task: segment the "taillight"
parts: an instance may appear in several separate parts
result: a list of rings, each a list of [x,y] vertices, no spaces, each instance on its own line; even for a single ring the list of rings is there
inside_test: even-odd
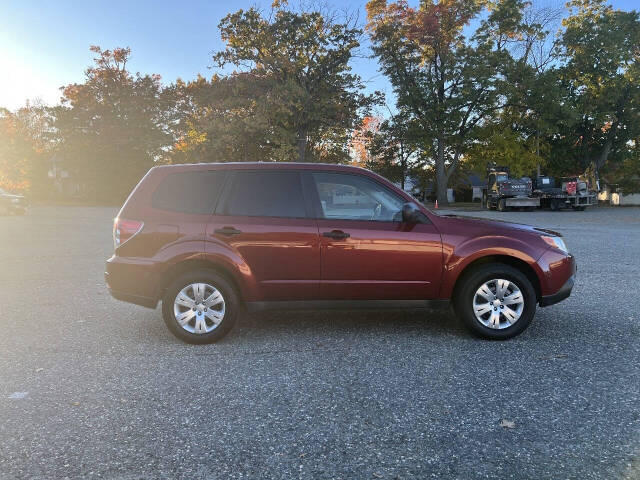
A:
[[[115,217],[114,222],[113,232],[114,248],[117,248],[138,233],[143,227],[144,223],[139,221],[116,218]]]

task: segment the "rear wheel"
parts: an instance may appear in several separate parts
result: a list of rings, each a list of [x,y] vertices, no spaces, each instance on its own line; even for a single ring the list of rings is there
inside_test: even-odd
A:
[[[167,289],[163,298],[162,312],[165,323],[169,329],[175,336],[188,343],[197,344],[213,343],[226,335],[234,325],[239,307],[238,297],[234,289],[224,277],[207,269],[186,273],[174,281]]]
[[[536,293],[531,283],[523,273],[513,267],[502,264],[489,264],[478,268],[467,275],[462,279],[462,283],[457,290],[454,302],[457,314],[467,328],[473,333],[479,336],[490,339],[506,339],[514,337],[524,331],[532,321],[536,308]]]

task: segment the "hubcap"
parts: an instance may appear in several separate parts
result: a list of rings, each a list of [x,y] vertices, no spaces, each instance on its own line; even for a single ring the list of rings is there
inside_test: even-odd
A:
[[[486,282],[479,287],[475,293],[473,300],[473,310],[476,318],[480,323],[489,328],[496,329],[503,329],[509,327],[518,321],[522,314],[524,307],[524,299],[520,290],[517,285],[509,280],[503,279],[493,279]]]
[[[190,333],[199,334],[204,334],[212,331],[217,328],[224,318],[225,310],[225,302],[221,292],[211,285],[204,283],[195,283],[186,286],[178,293],[174,301],[174,315],[177,322],[182,328]]]

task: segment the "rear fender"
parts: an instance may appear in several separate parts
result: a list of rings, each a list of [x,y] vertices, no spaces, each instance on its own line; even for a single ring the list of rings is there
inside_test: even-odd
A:
[[[259,286],[251,269],[248,264],[240,254],[235,250],[231,248],[226,244],[213,238],[206,240],[205,252],[202,256],[206,262],[219,266],[229,273],[241,291],[241,295],[245,301],[254,301],[260,298]]]

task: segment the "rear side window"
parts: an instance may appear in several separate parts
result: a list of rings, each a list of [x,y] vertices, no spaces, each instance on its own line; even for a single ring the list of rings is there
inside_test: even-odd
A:
[[[268,172],[262,171],[237,171],[229,194],[221,211],[222,215],[243,216],[252,216],[298,218],[306,217],[305,205],[299,173],[294,171]]]
[[[179,172],[167,175],[157,187],[152,197],[152,207],[158,209],[193,214],[212,214],[217,200],[223,186],[226,173],[225,171],[209,170],[205,171]]]

